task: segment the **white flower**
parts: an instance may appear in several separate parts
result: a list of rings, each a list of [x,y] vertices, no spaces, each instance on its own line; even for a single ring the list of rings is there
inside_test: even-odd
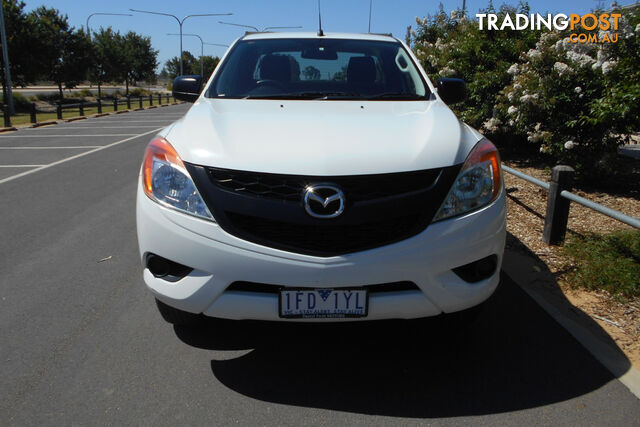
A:
[[[564,147],[566,150],[570,150],[574,148],[576,144],[575,143],[575,142],[570,140],[565,142]]]
[[[615,61],[605,61],[602,65],[602,70],[603,74],[606,74],[610,72],[617,64],[617,62]]]
[[[515,75],[518,73],[519,69],[519,67],[517,63],[512,64],[514,65],[509,66],[511,67],[507,70],[507,73],[511,75]]]
[[[508,113],[508,114],[512,115],[518,112],[518,108],[512,105],[512,106],[509,107],[507,111]]]
[[[520,91],[518,90],[522,89],[522,85],[520,83],[516,83],[513,85],[513,89],[517,91]]]
[[[580,94],[582,92],[582,88],[579,86],[578,86],[574,88],[574,92],[577,94]]]
[[[531,59],[537,59],[541,57],[542,55],[542,54],[539,50],[535,49],[531,49],[527,52],[526,56]]]
[[[640,22],[636,27],[634,32],[637,33],[639,33],[640,31]]]
[[[493,132],[497,131],[499,127],[502,123],[498,118],[493,117],[483,123],[483,129],[484,129],[489,132]]]
[[[538,94],[526,94],[520,97],[520,101],[524,103],[529,102],[531,102],[538,99]]]
[[[588,55],[581,53],[580,53],[573,51],[567,51],[566,54],[568,59],[569,59],[577,63],[582,67],[585,67],[590,65],[594,63],[595,59]]]
[[[569,73],[571,71],[570,70],[569,66],[565,63],[560,62],[556,62],[554,65],[554,70],[561,76]]]
[[[548,149],[547,146],[543,145],[541,145],[539,150],[541,154],[542,153],[546,153]]]
[[[456,71],[448,67],[445,67],[439,71],[439,75],[444,77],[453,75],[457,72]]]

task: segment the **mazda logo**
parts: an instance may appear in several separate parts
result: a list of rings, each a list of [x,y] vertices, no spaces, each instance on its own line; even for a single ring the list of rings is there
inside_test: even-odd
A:
[[[335,218],[343,213],[345,205],[345,196],[341,189],[331,184],[314,184],[306,187],[303,200],[305,209],[308,214],[313,217],[326,219]]]

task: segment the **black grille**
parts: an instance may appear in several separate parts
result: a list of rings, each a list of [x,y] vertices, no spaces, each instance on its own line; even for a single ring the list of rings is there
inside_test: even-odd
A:
[[[321,177],[271,174],[237,171],[213,168],[206,168],[212,183],[220,188],[240,194],[283,201],[299,202],[303,191],[308,185],[328,180],[333,183],[338,182],[348,200],[354,201],[371,200],[423,190],[430,187],[438,177],[441,169],[426,170],[406,173],[333,177]]]
[[[385,219],[380,221],[351,225],[317,224],[312,225],[302,224],[295,224],[256,217],[227,212],[227,216],[236,227],[251,235],[260,236],[263,240],[278,242],[283,249],[297,251],[302,250],[306,253],[327,254],[336,252],[345,253],[378,246],[380,242],[390,243],[401,240],[420,231],[423,227],[419,228],[420,215],[404,216]]]
[[[461,166],[389,174],[346,176],[316,176],[286,175],[229,170],[186,164],[187,167],[199,191],[218,223],[225,231],[242,239],[282,250],[317,256],[332,256],[370,249],[397,242],[418,234],[426,228],[442,203]],[[302,200],[304,189],[310,184],[328,183],[340,188],[345,194],[344,212],[336,218],[328,219],[315,218],[306,213]]]

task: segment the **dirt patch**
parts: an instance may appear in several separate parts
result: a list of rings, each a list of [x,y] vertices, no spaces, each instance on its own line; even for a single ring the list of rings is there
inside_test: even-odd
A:
[[[508,193],[507,204],[507,229],[524,247],[511,242],[511,250],[534,253],[545,264],[559,285],[560,290],[571,303],[587,314],[608,333],[636,366],[640,366],[640,300],[623,303],[605,292],[587,290],[570,286],[565,279],[566,272],[572,267],[571,262],[564,256],[560,247],[546,245],[542,240],[547,198],[547,191],[512,175],[505,173],[505,185]],[[568,225],[568,233],[583,234],[587,232],[609,233],[614,231],[633,228],[620,222],[572,202]],[[640,202],[633,191],[633,197],[628,197],[595,191],[574,190],[575,194],[635,217],[640,211]],[[526,174],[548,182],[551,176],[550,171],[534,167],[523,167],[511,162],[504,163]]]

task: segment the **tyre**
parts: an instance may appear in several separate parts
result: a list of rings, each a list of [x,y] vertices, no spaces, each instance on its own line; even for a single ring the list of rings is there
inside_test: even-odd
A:
[[[166,304],[157,299],[156,298],[156,303],[159,311],[164,320],[169,323],[176,325],[186,326],[198,324],[202,319],[202,315],[187,312],[177,309]]]

